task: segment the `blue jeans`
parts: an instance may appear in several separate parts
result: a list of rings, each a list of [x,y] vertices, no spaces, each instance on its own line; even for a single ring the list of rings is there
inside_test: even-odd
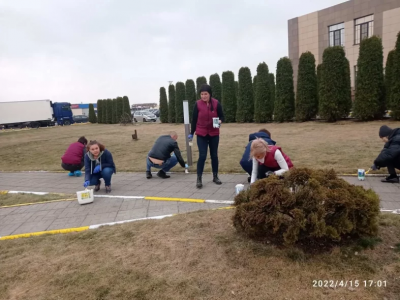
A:
[[[219,136],[210,136],[208,135],[204,137],[200,136],[197,136],[197,143],[199,151],[199,158],[197,164],[197,175],[202,176],[206,159],[207,157],[207,152],[208,148],[210,149],[211,163],[212,167],[212,171],[215,175],[216,174],[218,173],[218,167],[219,165],[218,156]]]
[[[108,168],[105,168],[101,171],[100,172],[95,174],[91,174],[90,183],[91,187],[93,185],[98,185],[100,182],[100,178],[103,178],[106,186],[110,186],[111,184],[111,178],[114,172],[114,169],[112,168],[106,167]]]
[[[151,171],[151,167],[152,167],[163,170],[165,172],[169,172],[176,164],[177,166],[178,161],[174,153],[173,153],[171,157],[168,159],[162,164],[161,165],[155,164],[151,161],[150,160],[148,156],[147,159],[147,171]]]

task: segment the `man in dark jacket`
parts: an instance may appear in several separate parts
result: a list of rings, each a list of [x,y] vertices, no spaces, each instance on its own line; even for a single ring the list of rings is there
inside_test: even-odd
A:
[[[252,141],[258,138],[262,138],[264,140],[270,145],[275,145],[276,143],[275,141],[271,139],[271,134],[268,130],[264,129],[262,129],[258,131],[260,132],[253,133],[249,135],[249,142],[245,148],[245,151],[240,162],[240,164],[245,171],[249,174],[248,181],[249,182],[250,182],[252,171],[252,160],[250,160],[250,150]]]
[[[170,132],[170,134],[161,136],[157,139],[153,147],[148,154],[147,161],[146,179],[152,178],[151,167],[161,169],[157,174],[157,176],[164,179],[171,177],[165,173],[170,171],[178,162],[183,168],[188,167],[182,157],[177,141],[178,136],[176,132]],[[173,153],[171,157],[172,151]]]
[[[395,183],[399,183],[399,178],[396,173],[396,169],[400,169],[400,128],[394,129],[389,128],[389,127],[385,125],[380,128],[379,132],[379,136],[385,144],[383,149],[376,159],[375,158],[374,164],[371,168],[372,170],[376,170],[382,167],[387,167],[389,176],[382,180],[382,182]]]

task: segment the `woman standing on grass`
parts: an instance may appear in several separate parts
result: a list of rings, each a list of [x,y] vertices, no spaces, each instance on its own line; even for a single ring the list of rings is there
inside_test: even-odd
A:
[[[69,171],[69,176],[77,176],[77,177],[81,176],[81,169],[83,168],[84,164],[85,148],[88,142],[86,138],[83,136],[78,139],[77,142],[70,144],[70,145],[64,154],[61,159],[62,163],[61,165],[63,169]]]
[[[260,138],[256,138],[258,139],[253,140],[251,145],[250,152],[250,158],[253,162],[251,180],[251,184],[255,182],[258,179],[262,179],[266,178],[271,175],[275,175],[280,176],[286,172],[293,167],[293,164],[288,156],[282,151],[280,147],[273,145],[268,145],[266,141]]]
[[[197,101],[194,107],[193,112],[191,134],[188,136],[189,140],[193,139],[193,134],[196,133],[197,137],[197,143],[199,151],[199,158],[197,164],[197,188],[202,188],[202,176],[207,155],[208,148],[210,149],[210,153],[212,164],[213,178],[213,182],[220,186],[222,183],[218,177],[218,169],[219,165],[218,158],[218,148],[219,144],[220,124],[224,121],[224,117],[221,104],[216,99],[212,98],[212,91],[209,85],[203,84],[200,89],[200,93],[201,99]],[[214,123],[214,118],[218,122]]]
[[[87,147],[87,153],[85,156],[85,178],[84,187],[95,185],[94,191],[99,191],[101,183],[100,178],[103,178],[105,182],[106,193],[111,193],[111,178],[114,173],[116,173],[116,168],[113,159],[112,155],[105,147],[105,146],[95,140],[94,141],[90,141]]]

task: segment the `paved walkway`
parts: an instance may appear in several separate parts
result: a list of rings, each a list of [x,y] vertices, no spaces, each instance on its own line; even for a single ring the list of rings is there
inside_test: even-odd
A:
[[[143,199],[122,198],[96,198],[94,203],[82,206],[76,201],[67,201],[8,208],[0,208],[0,236],[85,226],[149,217],[223,207],[228,205],[224,204],[198,203],[191,203],[172,201],[150,201]],[[224,183],[219,187],[212,182],[212,175],[206,174],[203,179],[203,189],[199,190],[195,187],[196,174],[171,174],[171,179],[161,179],[156,176],[149,180],[145,179],[145,174],[137,173],[119,173],[113,176],[112,185],[113,190],[111,196],[149,196],[153,197],[222,200],[233,200],[235,192],[235,185],[239,183],[247,185],[247,175],[221,175],[220,179]],[[32,173],[0,173],[0,190],[36,192],[66,193],[73,194],[82,189],[83,178],[69,177],[64,173],[30,172]],[[344,178],[350,183],[374,189],[381,197],[381,208],[389,210],[400,209],[400,184],[385,184],[380,182],[381,178],[369,177],[362,182],[352,176]],[[104,186],[96,195],[105,195]]]

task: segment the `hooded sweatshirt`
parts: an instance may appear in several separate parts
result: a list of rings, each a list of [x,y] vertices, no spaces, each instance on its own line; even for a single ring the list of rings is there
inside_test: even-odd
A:
[[[91,177],[93,173],[94,168],[98,165],[100,165],[100,171],[101,171],[105,168],[111,168],[115,171],[113,172],[116,173],[116,168],[111,154],[106,148],[105,150],[101,152],[96,160],[92,155],[89,150],[85,156],[85,180],[90,180]]]

